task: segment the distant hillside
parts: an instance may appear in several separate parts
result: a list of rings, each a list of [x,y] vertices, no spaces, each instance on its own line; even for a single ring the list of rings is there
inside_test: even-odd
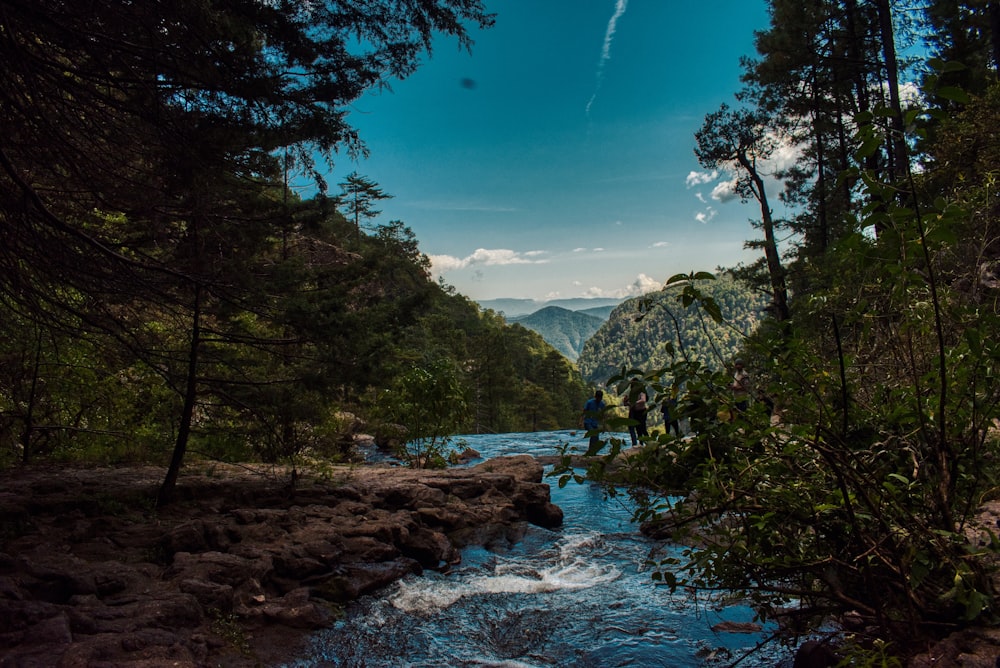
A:
[[[744,285],[725,278],[713,281],[700,281],[698,287],[716,300],[726,321],[726,325],[719,325],[706,316],[701,318],[695,307],[683,308],[676,299],[679,288],[674,288],[625,301],[612,312],[609,318],[589,339],[583,347],[577,362],[584,379],[587,383],[602,384],[624,366],[643,369],[663,368],[671,362],[663,343],[670,340],[676,348],[679,337],[693,357],[716,369],[732,359],[742,343],[740,332],[750,333],[762,317],[767,298],[752,292]],[[655,305],[639,319],[640,299]],[[668,310],[678,319],[679,333]]]
[[[609,307],[608,312],[623,301],[617,298],[577,298],[542,301],[527,299],[503,298],[477,301],[482,308],[503,313],[508,320],[514,318],[534,313],[548,306],[556,306],[571,311],[588,311],[592,309],[599,309]]]
[[[539,334],[550,345],[572,361],[576,361],[584,344],[603,324],[604,318],[586,313],[573,311],[557,306],[548,306],[528,315],[507,318],[508,323],[517,323]],[[613,306],[599,307],[610,311]]]
[[[603,321],[607,320],[618,304],[617,303],[613,305],[599,306],[575,311],[578,313],[590,315],[598,318]]]

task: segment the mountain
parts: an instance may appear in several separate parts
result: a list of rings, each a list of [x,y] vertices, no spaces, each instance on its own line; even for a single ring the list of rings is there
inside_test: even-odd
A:
[[[541,301],[531,299],[501,298],[500,299],[482,300],[478,302],[481,307],[501,313],[508,319],[523,316],[534,313],[548,306],[556,306],[571,311],[578,312],[617,306],[623,300],[616,298],[573,298]]]
[[[541,308],[544,303],[531,299],[501,298],[499,299],[483,300],[478,302],[481,308],[492,310],[507,317],[514,317],[527,315]]]
[[[697,281],[696,286],[715,300],[725,320],[724,324],[715,323],[695,306],[685,307],[677,300],[682,286],[675,286],[662,291],[623,302],[585,343],[576,361],[585,381],[592,384],[601,384],[620,371],[623,365],[632,368],[651,370],[667,367],[671,360],[665,343],[669,341],[676,349],[682,344],[690,357],[712,368],[720,368],[738,353],[745,334],[751,333],[761,319],[768,300],[745,286],[728,278],[712,281]]]
[[[590,315],[597,317],[603,321],[608,320],[611,314],[618,305],[619,304],[613,304],[614,305],[599,306],[574,311],[578,313]]]
[[[603,325],[604,319],[595,315],[570,310],[557,306],[547,306],[528,315],[506,318],[509,323],[517,323],[539,334],[550,345],[572,361],[576,361],[584,344]],[[611,310],[611,306],[600,307]]]

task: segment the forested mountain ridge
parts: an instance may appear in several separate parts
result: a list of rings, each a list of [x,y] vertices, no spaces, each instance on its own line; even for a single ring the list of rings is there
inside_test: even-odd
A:
[[[669,341],[677,350],[683,349],[691,360],[701,362],[712,368],[723,368],[737,354],[747,335],[751,334],[762,320],[769,298],[724,274],[720,279],[695,281],[695,285],[718,304],[725,322],[717,323],[696,305],[684,306],[677,301],[682,287],[676,286],[625,301],[613,310],[609,318],[584,345],[577,363],[585,382],[600,386],[623,367],[647,370],[665,368],[672,361],[664,344]]]
[[[622,299],[616,298],[588,298],[567,298],[547,300],[541,300],[518,298],[505,298],[477,300],[481,307],[499,312],[509,318],[518,317],[528,315],[549,306],[556,306],[568,310],[578,312],[615,306],[621,303]]]
[[[552,346],[572,361],[576,361],[584,344],[602,325],[604,319],[582,312],[571,311],[557,306],[548,306],[529,315],[507,318],[508,323],[516,323],[536,332]]]
[[[614,305],[598,306],[581,309],[575,312],[590,315],[598,318],[602,321],[606,321],[610,316],[610,315],[617,306],[615,303]]]

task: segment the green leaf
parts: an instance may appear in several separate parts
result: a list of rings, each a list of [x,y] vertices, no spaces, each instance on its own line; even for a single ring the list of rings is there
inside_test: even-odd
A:
[[[952,86],[946,86],[935,91],[937,96],[941,98],[965,104],[971,103],[971,98],[965,91],[960,88]]]
[[[664,285],[667,286],[677,283],[685,281],[690,280],[690,276],[687,274],[680,273],[674,275],[667,279]]]
[[[979,329],[970,327],[964,331],[964,337],[969,348],[973,355],[980,357],[983,351],[981,333]]]

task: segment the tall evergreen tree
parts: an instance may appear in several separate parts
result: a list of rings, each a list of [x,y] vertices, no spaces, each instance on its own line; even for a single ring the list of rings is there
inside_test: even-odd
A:
[[[925,5],[924,14],[927,24],[926,36],[933,54],[945,61],[963,64],[963,68],[949,71],[942,83],[959,87],[971,94],[982,93],[988,85],[1000,75],[1000,3],[995,0],[932,0]]]
[[[385,193],[374,181],[355,172],[351,172],[340,185],[342,189],[340,200],[342,210],[346,217],[354,222],[356,234],[360,239],[362,220],[368,221],[377,217],[382,212],[374,208],[375,204],[379,201],[393,197]]]

